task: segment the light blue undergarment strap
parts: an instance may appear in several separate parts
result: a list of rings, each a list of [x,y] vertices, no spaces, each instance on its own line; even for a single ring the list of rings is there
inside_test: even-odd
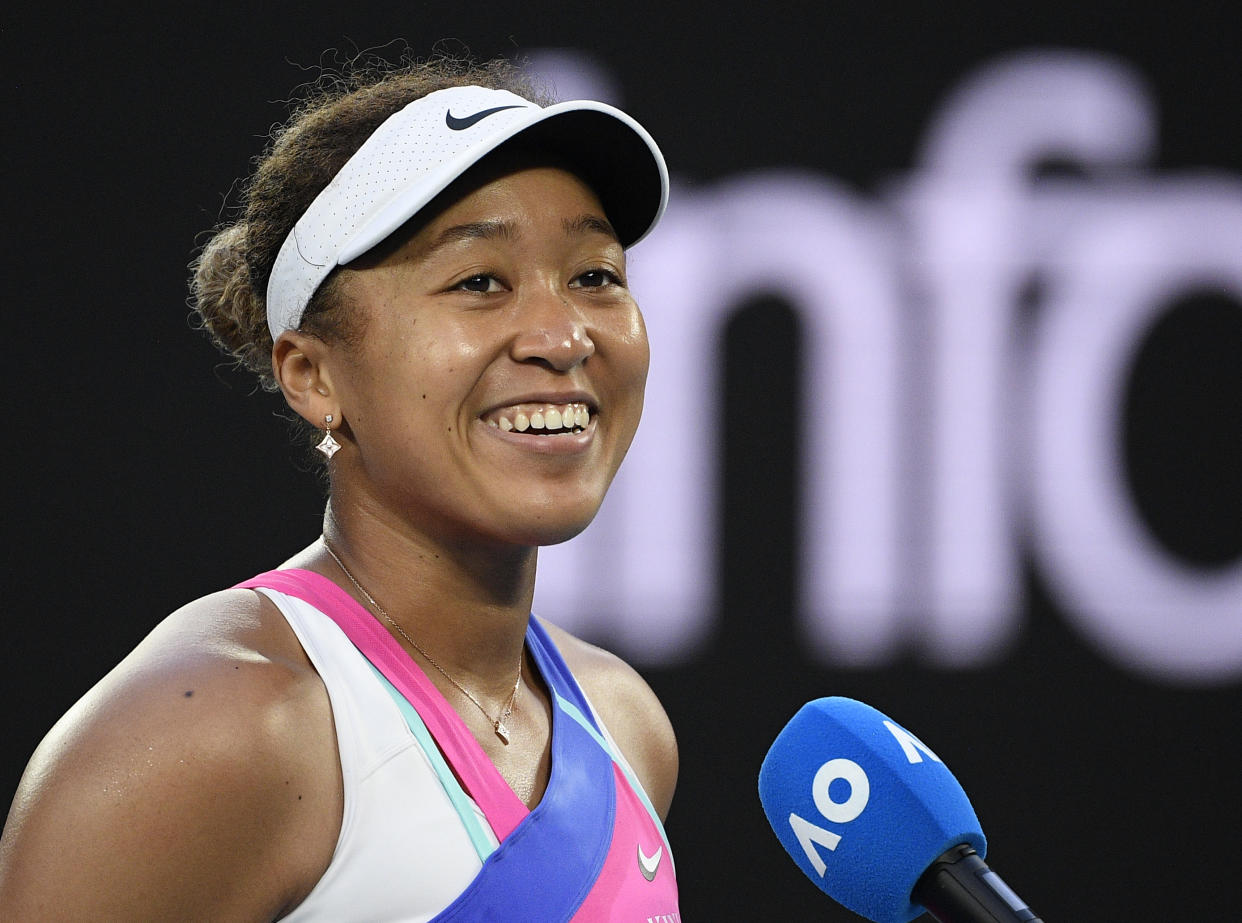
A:
[[[484,823],[477,813],[473,803],[460,786],[427,728],[417,712],[409,702],[376,667],[368,661],[368,665],[388,692],[401,712],[409,728],[430,762],[440,782],[457,813],[482,863],[495,849],[494,835],[484,827]]]

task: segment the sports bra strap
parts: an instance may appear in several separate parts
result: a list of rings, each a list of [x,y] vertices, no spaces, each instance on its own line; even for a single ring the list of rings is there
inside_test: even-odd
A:
[[[595,727],[590,706],[543,627],[533,617],[528,624],[526,642],[539,673],[553,693],[550,782],[539,804],[531,811],[512,792],[453,708],[383,626],[339,586],[318,573],[303,570],[269,571],[237,586],[241,588],[268,588],[305,600],[335,622],[368,660],[412,704],[469,793],[482,808],[501,842],[486,859],[474,881],[431,923],[464,923],[468,921],[513,919],[515,912],[528,915],[535,907],[540,921],[569,921],[592,890],[607,859],[616,822],[617,796],[612,757],[596,742],[597,735],[558,704],[558,699],[568,700]],[[497,780],[508,798],[495,791]]]

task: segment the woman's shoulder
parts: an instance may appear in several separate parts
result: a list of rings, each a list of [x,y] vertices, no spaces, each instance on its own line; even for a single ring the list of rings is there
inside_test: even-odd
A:
[[[655,808],[662,818],[666,816],[674,793],[679,763],[675,734],[666,712],[655,692],[636,670],[615,654],[593,645],[546,621],[541,621],[575,677],[641,781]]]
[[[341,797],[330,708],[325,692],[292,633],[271,602],[248,590],[229,590],[201,598],[170,615],[56,724],[32,757],[13,804],[0,853],[0,904],[21,909],[15,919],[40,918],[54,905],[54,917],[202,916],[209,907],[230,918],[273,917],[299,896],[302,881],[315,881],[329,860],[339,822]]]

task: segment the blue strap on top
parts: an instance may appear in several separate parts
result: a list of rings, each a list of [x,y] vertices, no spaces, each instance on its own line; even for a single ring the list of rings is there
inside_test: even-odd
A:
[[[559,707],[553,707],[552,762],[548,788],[539,804],[485,861],[479,874],[455,901],[433,919],[432,923],[473,923],[480,920],[502,920],[517,923],[564,923],[572,918],[594,886],[609,851],[615,825],[616,795],[611,757],[582,725]],[[587,717],[592,714],[580,689],[538,621],[532,617],[527,634],[528,648],[552,693],[571,702]]]

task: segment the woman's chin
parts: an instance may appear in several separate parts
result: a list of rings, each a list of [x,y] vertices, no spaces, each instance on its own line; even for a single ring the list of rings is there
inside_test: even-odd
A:
[[[523,521],[511,522],[504,532],[507,542],[527,546],[546,546],[560,544],[577,536],[589,526],[599,508],[597,504],[583,510],[572,510],[560,509],[553,511],[542,511],[538,514],[530,517],[523,517]]]

